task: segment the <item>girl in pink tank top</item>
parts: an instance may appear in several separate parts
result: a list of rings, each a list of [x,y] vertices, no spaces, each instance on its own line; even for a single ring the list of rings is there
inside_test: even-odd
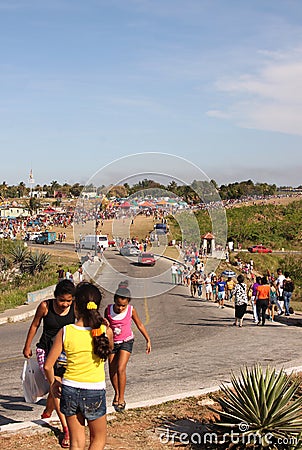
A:
[[[114,348],[109,356],[109,370],[110,378],[115,394],[112,404],[117,412],[122,412],[125,408],[126,404],[124,396],[126,384],[126,367],[129,360],[133,345],[134,338],[131,326],[133,320],[139,330],[146,340],[146,352],[148,355],[151,351],[151,343],[150,338],[146,329],[139,317],[135,308],[128,303],[131,301],[131,294],[128,288],[124,287],[119,287],[114,296],[114,304],[108,305],[105,311],[105,317],[108,321],[113,332],[114,338]]]

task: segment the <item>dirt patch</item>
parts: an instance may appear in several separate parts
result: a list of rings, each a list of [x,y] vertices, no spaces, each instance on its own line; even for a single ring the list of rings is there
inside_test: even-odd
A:
[[[281,198],[275,197],[265,199],[251,200],[233,205],[233,207],[238,207],[256,205],[264,205],[268,204],[283,205],[285,206],[293,202],[302,200],[302,194],[298,194],[293,196],[287,197],[279,197]]]
[[[200,396],[166,403],[159,405],[146,408],[142,408],[126,411],[124,413],[108,416],[108,434],[106,450],[126,449],[131,450],[140,450],[144,449],[153,450],[158,450],[179,447],[176,436],[180,433],[193,433],[197,430],[201,430],[204,425],[214,421],[214,415],[209,409],[209,405],[213,406],[214,402],[209,398],[205,396]],[[59,442],[61,438],[60,428],[55,423],[49,428],[39,429],[39,431],[32,432],[29,430],[25,430],[17,434],[5,433],[0,435],[0,445],[7,450],[13,450],[17,449],[28,450],[33,450],[38,444],[40,448],[53,450],[61,448]],[[88,431],[87,433],[86,448],[88,448]],[[171,437],[169,445],[167,442],[167,437]]]

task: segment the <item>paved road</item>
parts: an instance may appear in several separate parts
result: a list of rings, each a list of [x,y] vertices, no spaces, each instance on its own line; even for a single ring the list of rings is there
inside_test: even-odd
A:
[[[31,241],[27,241],[27,245],[36,249],[45,250],[55,248],[53,249],[60,250],[71,251],[75,250],[75,246],[74,243],[68,242],[61,242],[63,243],[57,242],[53,245],[45,246]]]
[[[285,367],[302,365],[302,360],[300,346],[301,328],[281,325],[276,323],[261,327],[254,326],[251,315],[247,315],[243,328],[232,327],[233,312],[232,308],[218,309],[216,304],[190,298],[186,287],[178,286],[169,292],[149,298],[135,298],[132,302],[145,322],[152,338],[153,351],[149,356],[144,353],[144,340],[139,333],[135,331],[136,343],[128,367],[128,376],[126,398],[128,403],[149,400],[159,397],[196,390],[219,384],[230,379],[230,370],[237,372],[240,366],[257,362]],[[0,425],[18,421],[38,419],[44,404],[30,405],[23,402],[20,375],[23,362],[22,349],[26,333],[29,325],[29,321],[24,323],[10,324],[0,326],[0,364],[1,382],[0,405]],[[137,276],[150,268],[140,268],[122,258],[114,252],[110,252],[111,266],[118,268],[121,264],[124,273]],[[113,300],[111,293],[105,293],[104,306]],[[108,403],[112,398],[112,390],[108,382]],[[164,263],[168,269],[170,264],[162,262],[157,265],[158,271]],[[103,277],[107,277],[105,266]]]

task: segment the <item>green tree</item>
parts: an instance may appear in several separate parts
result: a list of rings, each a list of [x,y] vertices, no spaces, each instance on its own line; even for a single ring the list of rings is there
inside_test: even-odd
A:
[[[50,191],[52,196],[54,197],[55,195],[55,191],[59,190],[61,187],[61,185],[55,180],[53,180],[50,184]]]

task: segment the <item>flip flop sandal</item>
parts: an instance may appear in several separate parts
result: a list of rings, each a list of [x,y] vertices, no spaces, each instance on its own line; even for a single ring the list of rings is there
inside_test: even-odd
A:
[[[119,403],[116,408],[115,408],[117,412],[122,412],[124,411],[126,406],[126,402],[122,402],[124,403]]]
[[[69,448],[70,446],[70,440],[68,435],[64,434],[63,441],[62,439],[61,446],[63,448]]]
[[[41,415],[41,419],[46,419],[51,417],[52,413],[48,413],[45,409]]]

